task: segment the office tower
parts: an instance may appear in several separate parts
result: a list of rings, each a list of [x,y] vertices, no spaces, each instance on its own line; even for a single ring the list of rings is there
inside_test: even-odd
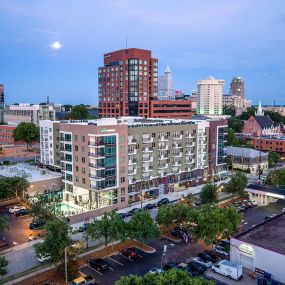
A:
[[[230,85],[230,95],[232,95],[240,97],[243,99],[245,98],[245,91],[244,82],[241,77],[234,77],[231,82]]]
[[[197,112],[198,115],[221,115],[223,110],[223,92],[224,80],[218,80],[211,76],[205,80],[198,80],[197,83],[198,89]]]
[[[0,84],[0,104],[4,104],[4,85],[2,84]]]
[[[149,106],[151,98],[156,97],[157,95],[157,59],[152,58],[151,52],[152,51],[134,48],[130,48],[104,54],[104,66],[98,68],[98,87],[99,101],[100,117],[140,116],[145,117],[149,117],[150,110]]]
[[[157,99],[160,100],[165,100],[174,99],[174,91],[172,85],[172,73],[168,65],[166,68],[163,76],[159,76],[158,79],[158,94]]]

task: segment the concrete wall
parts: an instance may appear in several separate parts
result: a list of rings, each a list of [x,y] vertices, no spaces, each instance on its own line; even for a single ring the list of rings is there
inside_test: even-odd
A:
[[[40,194],[45,193],[45,190],[49,191],[49,190],[53,189],[53,183],[54,185],[54,189],[57,190],[61,190],[63,186],[62,179],[60,175],[59,177],[42,180],[38,180],[36,181],[30,182],[30,187],[27,188],[27,194],[28,192],[29,196],[32,196],[38,193]]]
[[[232,238],[231,241],[231,249],[230,253],[231,261],[236,263],[241,264],[241,260],[245,258],[252,259],[252,268],[247,267],[244,263],[242,265],[247,268],[254,271],[256,267],[257,268],[265,271],[272,274],[272,278],[280,282],[285,283],[285,255],[262,248],[251,244],[246,243],[242,241]],[[242,251],[243,247],[247,247],[253,251],[250,253],[246,253]]]

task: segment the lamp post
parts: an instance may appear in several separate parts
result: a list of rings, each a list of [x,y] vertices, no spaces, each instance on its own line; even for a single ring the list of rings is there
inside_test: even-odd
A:
[[[161,271],[163,268],[163,261],[165,254],[166,256],[167,249],[167,245],[164,245],[164,246],[161,259]]]
[[[65,278],[66,284],[68,284],[68,280],[67,267],[67,261],[68,263],[67,254],[67,249],[70,247],[77,247],[75,246],[77,245],[74,244],[66,246],[64,250],[65,256]]]

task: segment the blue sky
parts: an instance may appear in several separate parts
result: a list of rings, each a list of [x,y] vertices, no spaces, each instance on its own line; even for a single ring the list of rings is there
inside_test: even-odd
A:
[[[188,94],[196,87],[196,80],[212,75],[217,78],[226,80],[225,93],[228,93],[229,83],[233,76],[242,76],[246,83],[246,96],[256,104],[260,98],[264,104],[272,104],[275,97],[277,104],[285,104],[285,0],[279,0],[194,0],[181,0],[177,1],[161,0],[52,0],[45,1],[30,0],[0,0],[0,82],[5,84],[6,102],[31,102],[36,103],[44,101],[47,94],[53,102],[78,104],[80,103],[97,104],[97,68],[103,64],[103,53],[124,48],[126,33],[128,37],[128,46],[152,50],[153,56],[159,59],[159,70],[161,74],[168,63],[173,73],[174,87]],[[58,40],[62,45],[61,49],[53,50],[50,44]]]

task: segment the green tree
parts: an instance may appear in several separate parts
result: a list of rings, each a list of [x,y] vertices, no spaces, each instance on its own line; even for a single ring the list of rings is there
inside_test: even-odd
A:
[[[0,192],[0,199],[11,198],[18,197],[22,197],[25,195],[23,195],[26,191],[29,186],[29,184],[27,180],[25,178],[21,177],[6,177],[1,179],[0,180],[0,187],[1,191]]]
[[[38,142],[40,137],[39,134],[39,126],[38,128],[35,124],[28,122],[30,123],[21,122],[15,129],[13,132],[13,137],[15,142],[20,142],[18,141],[26,142],[27,146],[27,149],[33,145],[33,143]]]
[[[229,208],[218,208],[214,206],[209,204],[205,204],[198,208],[193,208],[189,213],[187,226],[192,235],[192,238],[196,241],[200,240],[204,241],[208,245],[213,243],[217,241],[218,239],[227,238],[232,235],[235,234],[240,224],[241,216],[237,213],[235,209]]]
[[[0,256],[0,274],[3,279],[3,276],[7,274],[8,272],[7,268],[8,264],[8,262],[5,256]]]
[[[234,194],[235,195],[243,196],[245,195],[245,191],[244,191],[247,185],[248,181],[247,177],[240,171],[238,171],[232,176],[230,181],[226,184],[225,183],[224,191],[227,193],[231,194],[233,199]]]
[[[268,156],[268,160],[269,168],[273,168],[273,166],[276,170],[276,165],[280,157],[276,152],[269,151]]]
[[[233,131],[237,133],[241,133],[243,128],[243,122],[239,117],[233,116],[228,119],[228,127],[233,130]]]
[[[74,120],[84,120],[89,119],[89,115],[88,111],[84,105],[77,105],[73,107],[71,112],[70,114],[70,118]]]
[[[192,277],[185,271],[176,269],[172,269],[158,274],[147,274],[143,276],[130,275],[128,276],[123,276],[114,284],[119,285],[171,285],[175,284],[180,285],[212,285],[215,283],[199,278]]]
[[[126,224],[120,216],[113,210],[114,211],[104,213],[103,217],[99,220],[95,220],[89,225],[87,229],[87,233],[91,238],[93,240],[97,239],[99,240],[103,239],[106,248],[107,246],[110,241],[125,240],[127,237],[127,233]]]
[[[64,260],[64,252],[66,247],[72,244],[72,240],[69,233],[70,231],[70,227],[68,223],[64,220],[60,219],[55,219],[57,220],[50,221],[46,224],[45,228],[47,232],[44,236],[43,242],[34,244],[34,247],[37,255],[43,255],[48,254],[51,256],[51,260],[55,262],[61,261],[62,263]]]
[[[187,194],[187,195],[182,197],[181,199],[181,203],[188,205],[190,207],[192,207],[195,202],[197,201],[197,197],[191,193]]]
[[[153,220],[148,211],[143,210],[134,214],[131,219],[128,223],[127,225],[128,229],[128,236],[131,238],[138,239],[144,241],[151,240],[158,237],[159,235],[159,229]]]
[[[265,184],[269,186],[283,188],[285,188],[285,170],[284,168],[279,170],[269,172],[265,181]]]
[[[5,231],[9,229],[9,220],[7,215],[3,215],[3,217],[1,214],[0,219],[0,235],[2,235],[6,232]]]
[[[223,109],[223,114],[226,115],[233,116],[231,117],[235,116],[235,109],[232,107],[228,106],[224,106]]]
[[[251,116],[255,116],[256,110],[257,109],[253,107],[249,107],[248,109],[247,107],[247,111],[242,113],[240,116],[238,116],[239,119],[244,120],[244,121],[249,119]]]
[[[52,221],[57,219],[59,218],[63,219],[64,217],[62,213],[61,207],[61,203],[60,199],[55,197],[54,199],[48,200],[42,195],[36,195],[34,200],[30,203],[30,213],[34,220]]]
[[[215,203],[217,203],[217,188],[216,184],[212,183],[206,183],[208,184],[204,185],[201,191],[200,195],[200,199],[202,204]]]

